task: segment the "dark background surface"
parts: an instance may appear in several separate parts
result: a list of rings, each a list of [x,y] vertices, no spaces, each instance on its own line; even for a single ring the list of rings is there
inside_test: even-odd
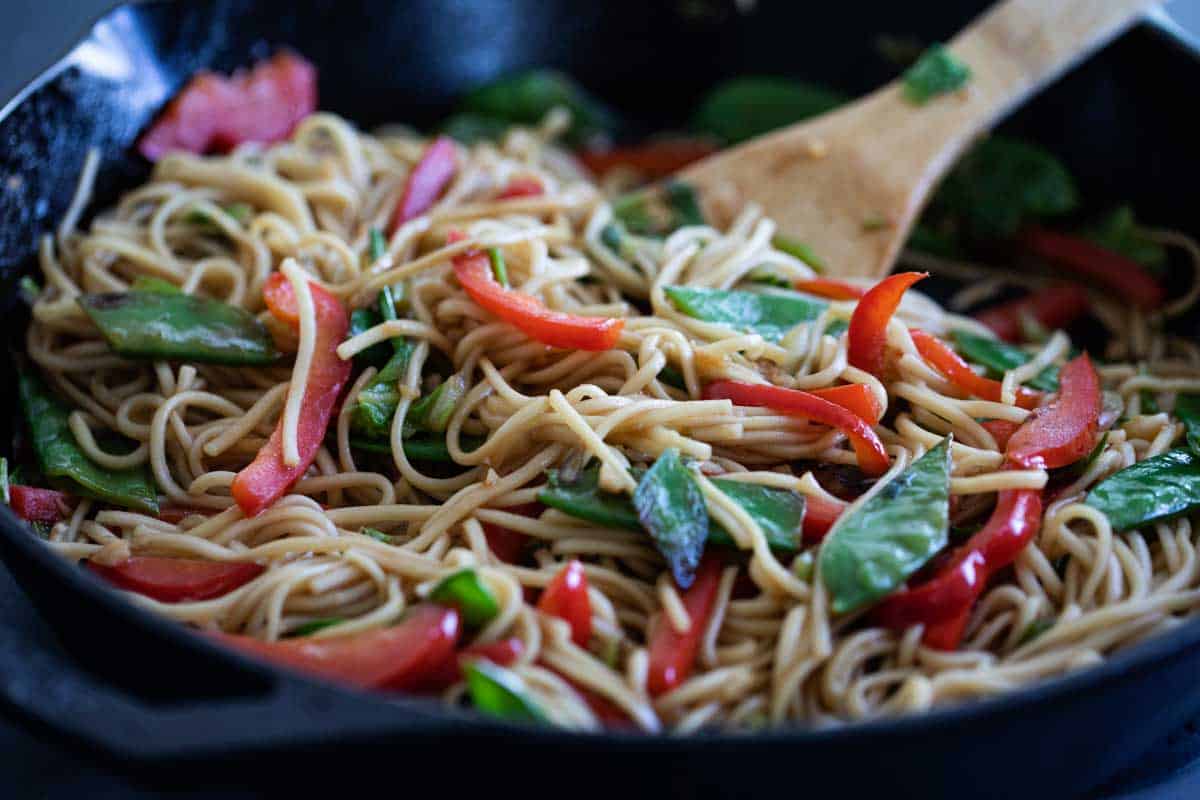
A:
[[[159,795],[89,761],[84,754],[69,752],[40,740],[38,736],[0,717],[0,797],[91,798],[147,798]],[[93,18],[113,4],[108,0],[0,0],[0,105],[31,78],[55,60],[83,33]],[[1192,754],[1200,756],[1200,736],[1194,726],[1172,738],[1147,758],[1143,771],[1129,777],[1105,796],[1133,800],[1159,800],[1163,798],[1200,798],[1200,762],[1188,763]],[[28,605],[4,568],[0,565],[0,625],[17,623],[37,627]],[[1172,15],[1193,31],[1200,32],[1200,0],[1176,0],[1170,5]],[[186,791],[172,792],[172,797],[198,798],[211,793]],[[223,797],[249,796],[233,790],[220,792]]]

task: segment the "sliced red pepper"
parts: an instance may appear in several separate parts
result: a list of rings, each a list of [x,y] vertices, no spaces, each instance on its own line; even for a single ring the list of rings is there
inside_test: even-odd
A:
[[[690,138],[676,138],[652,141],[633,147],[623,147],[604,150],[584,150],[577,155],[593,175],[601,176],[615,168],[622,167],[630,168],[650,180],[666,177],[688,165],[718,151],[717,145],[709,140]]]
[[[103,565],[89,560],[87,566],[94,572],[120,588],[141,594],[166,603],[206,600],[222,596],[240,587],[262,574],[265,568],[258,564],[246,562],[219,562],[194,559],[135,556],[114,565]]]
[[[873,392],[864,384],[847,384],[828,388],[809,390],[810,394],[828,401],[844,408],[873,425],[881,419],[884,410],[878,402]]]
[[[253,462],[238,473],[232,484],[233,497],[247,517],[255,516],[283,496],[306,471],[316,457],[340,394],[350,374],[352,363],[339,358],[336,351],[349,329],[349,316],[339,300],[317,284],[309,282],[316,318],[316,340],[297,430],[297,444],[301,461],[294,466],[287,466],[283,459],[283,414],[267,443],[262,447]],[[282,321],[298,329],[299,323],[295,294],[290,282],[280,273],[274,273],[264,287],[264,298],[272,314]]]
[[[794,288],[800,291],[835,300],[856,300],[862,298],[867,290],[860,286],[829,278],[811,278],[796,281]]]
[[[1144,310],[1151,310],[1160,307],[1164,300],[1164,290],[1140,264],[1120,254],[1078,237],[1032,226],[1023,230],[1019,236],[1020,244],[1032,253],[1107,289],[1115,296]]]
[[[456,147],[451,137],[439,136],[432,141],[408,176],[400,199],[393,214],[389,232],[394,232],[401,225],[428,211],[442,194],[457,171]]]
[[[1078,285],[1060,285],[1047,287],[1015,300],[987,308],[975,314],[975,318],[994,332],[1000,338],[1010,342],[1020,342],[1026,339],[1027,322],[1032,321],[1047,329],[1054,330],[1066,327],[1088,311],[1089,302],[1086,290]]]
[[[702,637],[714,609],[722,570],[721,562],[715,556],[707,555],[702,560],[696,572],[694,583],[681,597],[689,616],[690,626],[686,633],[678,633],[666,618],[660,617],[649,637],[649,664],[647,687],[651,695],[657,696],[674,688],[686,680],[691,673]]]
[[[507,185],[496,198],[500,200],[540,196],[544,193],[544,187],[538,179],[530,177],[519,177],[511,179]]]
[[[878,377],[884,374],[888,324],[898,306],[905,291],[915,283],[927,277],[928,273],[907,272],[891,275],[879,282],[865,293],[856,306],[847,330],[849,363]]]
[[[987,420],[981,423],[982,427],[989,431],[996,441],[998,446],[1001,450],[1005,450],[1012,436],[1020,427],[1020,423],[996,419],[998,420]]]
[[[271,663],[331,681],[355,687],[410,691],[428,681],[454,652],[461,627],[457,610],[423,603],[417,606],[401,621],[393,627],[336,637],[313,639],[305,637],[269,642],[246,636],[218,633],[214,635],[217,640],[247,654]]]
[[[10,506],[15,514],[22,519],[31,522],[56,523],[69,517],[73,506],[70,496],[60,491],[20,485],[11,485],[9,489],[10,497]]]
[[[805,543],[813,544],[821,541],[846,508],[847,504],[807,495],[805,513],[802,525],[802,538]]]
[[[412,687],[412,691],[431,692],[441,692],[463,679],[462,667],[472,659],[484,658],[500,666],[508,667],[515,663],[524,651],[524,643],[520,638],[512,637],[490,643],[471,646],[450,654],[448,658],[420,684]]]
[[[483,529],[489,548],[496,557],[506,563],[515,564],[520,561],[530,537],[518,531],[514,531],[492,523],[483,523]],[[537,503],[532,503],[502,509],[510,513],[520,514],[524,516],[535,517],[541,513],[544,507]]]
[[[917,587],[904,590],[885,599],[873,613],[881,624],[899,631],[916,624],[925,624],[924,642],[929,646],[949,650],[957,647],[973,604],[995,573],[1012,563],[1036,534],[1041,524],[1042,503],[1040,491],[1023,489],[1000,491],[996,508],[983,528],[971,537],[931,579]]]
[[[1086,352],[1068,362],[1059,373],[1060,390],[1056,401],[1036,410],[1011,437],[1006,448],[1007,462],[1022,468],[1035,469],[1052,469],[1066,466],[1088,455],[1094,446],[1102,402],[1099,378]]]
[[[859,466],[865,473],[875,476],[883,474],[890,464],[882,443],[866,420],[843,407],[808,392],[769,385],[723,380],[708,384],[703,391],[704,399],[729,399],[736,405],[766,407],[785,414],[801,417],[842,430],[850,440],[856,454]]]
[[[909,329],[920,356],[941,373],[953,384],[966,393],[985,400],[1001,402],[1002,386],[1001,382],[984,377],[975,372],[970,365],[947,345],[936,337],[919,329]],[[1037,407],[1041,399],[1041,393],[1018,386],[1016,393],[1016,403],[1021,408],[1032,409]]]
[[[616,346],[624,326],[624,319],[587,317],[551,310],[534,297],[502,286],[494,279],[489,258],[485,253],[469,252],[454,258],[454,272],[459,282],[475,302],[486,310],[521,330],[530,337],[551,347],[591,351],[607,350]]]
[[[570,625],[572,642],[585,649],[592,636],[592,617],[586,576],[582,562],[572,559],[552,580],[540,597],[537,605],[538,611],[566,620]]]
[[[270,143],[286,139],[300,121],[315,111],[317,104],[317,77],[315,68],[301,57],[289,52],[280,52],[269,60],[257,64],[248,72],[226,77],[208,72],[201,73],[192,78],[138,142],[138,149],[148,160],[155,161],[170,151],[184,151],[201,154],[215,150],[227,151],[247,141]]]

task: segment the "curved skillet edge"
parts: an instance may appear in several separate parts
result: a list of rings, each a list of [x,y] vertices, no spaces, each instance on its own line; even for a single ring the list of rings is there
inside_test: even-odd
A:
[[[1111,775],[1200,706],[1194,673],[1200,650],[1200,620],[1116,656],[1099,667],[960,708],[821,731],[790,729],[759,734],[646,738],[617,733],[584,736],[500,725],[420,699],[389,702],[283,675],[216,647],[182,627],[146,612],[45,548],[7,509],[0,509],[0,553],[86,672],[68,675],[69,661],[33,655],[0,660],[0,692],[6,704],[76,743],[103,747],[113,759],[147,765],[209,767],[211,758],[232,763],[274,754],[284,760],[300,748],[345,759],[378,758],[398,742],[426,748],[452,734],[480,758],[475,773],[491,762],[527,763],[529,746],[553,744],[560,769],[591,763],[589,782],[629,788],[630,768],[638,764],[639,787],[698,792],[717,786],[771,786],[799,775],[853,790],[900,789],[940,796],[969,786],[971,796],[1010,796],[1023,788],[1072,794]],[[100,147],[106,164],[96,197],[101,204],[146,175],[146,165],[128,157],[126,148],[157,108],[201,64],[226,70],[285,41],[307,52],[305,37],[346,24],[343,15],[370,10],[355,25],[432,27],[427,18],[448,4],[425,0],[400,9],[369,2],[353,3],[335,19],[329,3],[298,10],[277,0],[263,1],[253,19],[271,18],[271,9],[292,9],[293,17],[279,13],[263,37],[224,33],[252,16],[248,0],[232,0],[196,5],[161,1],[117,8],[101,19],[85,39],[0,111],[0,142],[0,178],[19,179],[0,198],[0,275],[10,277],[29,262],[35,232],[48,229],[66,207],[86,142]],[[562,23],[567,43],[482,66],[461,59],[431,61],[430,76],[420,54],[388,63],[400,70],[394,98],[427,81],[431,89],[408,98],[426,119],[459,85],[539,59],[569,67],[588,54],[565,55],[581,23]],[[1199,70],[1196,50],[1162,25],[1137,31],[1117,45],[1151,60],[1169,57],[1153,50],[1167,42],[1184,69]],[[751,56],[717,48],[713,58],[725,72],[744,68]],[[573,14],[573,4],[563,2],[546,13],[547,28]],[[480,14],[506,12],[523,3],[482,3]],[[610,769],[597,776],[595,760],[620,756]],[[587,75],[600,71],[594,62],[608,48],[596,44]],[[598,31],[627,36],[632,32],[614,23]],[[681,32],[689,48],[705,32]],[[737,770],[716,755],[737,753]],[[29,645],[13,640],[10,653]],[[996,771],[996,764],[1024,766]]]

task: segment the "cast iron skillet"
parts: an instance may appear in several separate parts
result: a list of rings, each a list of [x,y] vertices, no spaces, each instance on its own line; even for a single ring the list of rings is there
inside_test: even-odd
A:
[[[143,612],[45,548],[5,507],[0,512],[0,553],[77,662],[72,664],[0,627],[0,700],[36,725],[129,765],[195,775],[251,764],[259,775],[292,774],[309,754],[324,772],[357,765],[412,781],[448,747],[470,765],[445,777],[458,785],[515,786],[537,773],[539,785],[592,794],[637,791],[688,796],[732,792],[836,790],[841,797],[874,790],[893,796],[1074,796],[1113,775],[1200,707],[1200,620],[1126,652],[1095,669],[957,709],[824,731],[786,730],[757,735],[644,738],[615,733],[587,736],[506,726],[421,700],[372,698],[270,670],[219,649],[175,624]],[[795,2],[761,0],[753,13],[737,14],[731,1],[415,0],[340,0],[297,5],[295,0],[222,0],[208,4],[161,2],[119,7],[99,21],[80,44],[0,112],[0,273],[8,286],[0,295],[17,343],[24,321],[11,284],[32,265],[36,234],[51,228],[68,204],[87,146],[99,147],[105,159],[95,206],[105,205],[146,176],[148,169],[129,146],[158,108],[199,68],[229,70],[290,44],[320,66],[322,106],[366,125],[395,120],[433,123],[461,91],[479,82],[529,65],[562,67],[650,129],[680,123],[706,88],[720,78],[745,73],[795,74],[857,93],[881,83],[894,71],[871,47],[876,33],[914,34],[927,41],[947,37],[978,11],[982,3],[825,3],[818,14]],[[1176,99],[1200,79],[1196,50],[1160,23],[1136,29],[1023,110],[1007,126],[1061,153],[1079,180],[1090,211],[1131,201],[1144,219],[1195,231],[1193,190],[1200,182],[1200,122]],[[0,441],[9,442],[20,413],[9,390]]]

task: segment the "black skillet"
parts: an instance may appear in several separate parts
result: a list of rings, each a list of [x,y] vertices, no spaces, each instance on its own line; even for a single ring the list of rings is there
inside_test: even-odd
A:
[[[249,663],[162,619],[144,613],[43,547],[4,507],[0,512],[0,553],[75,660],[73,664],[0,626],[0,702],[50,734],[76,742],[130,767],[194,781],[249,766],[260,779],[360,774],[363,788],[384,776],[396,792],[430,779],[439,784],[574,795],[628,793],[687,796],[773,792],[936,797],[1070,797],[1100,783],[1137,759],[1152,743],[1200,709],[1200,620],[1113,658],[1098,668],[986,701],[916,717],[823,731],[785,730],[756,735],[643,738],[617,734],[586,736],[505,726],[420,700],[384,700],[309,682]],[[744,14],[729,0],[594,0],[441,0],[316,2],[223,0],[210,3],[163,2],[117,7],[79,45],[0,112],[0,272],[7,288],[0,295],[18,342],[22,313],[15,299],[15,277],[31,267],[36,234],[51,228],[68,203],[87,147],[99,147],[105,159],[95,205],[105,205],[146,176],[148,167],[129,150],[138,132],[193,71],[206,67],[227,71],[289,44],[320,67],[322,106],[368,126],[388,120],[434,123],[463,89],[531,64],[562,67],[649,129],[680,124],[701,94],[719,78],[746,73],[793,74],[857,93],[881,83],[895,71],[872,47],[880,32],[944,39],[980,10],[982,3],[806,3],[763,0]],[[1142,218],[1196,232],[1194,190],[1200,183],[1200,123],[1185,100],[1200,77],[1197,50],[1164,25],[1145,23],[1019,112],[1006,126],[1060,153],[1078,178],[1090,211],[1131,201]],[[19,413],[9,390],[0,441],[8,442]],[[434,773],[452,754],[456,769]]]

